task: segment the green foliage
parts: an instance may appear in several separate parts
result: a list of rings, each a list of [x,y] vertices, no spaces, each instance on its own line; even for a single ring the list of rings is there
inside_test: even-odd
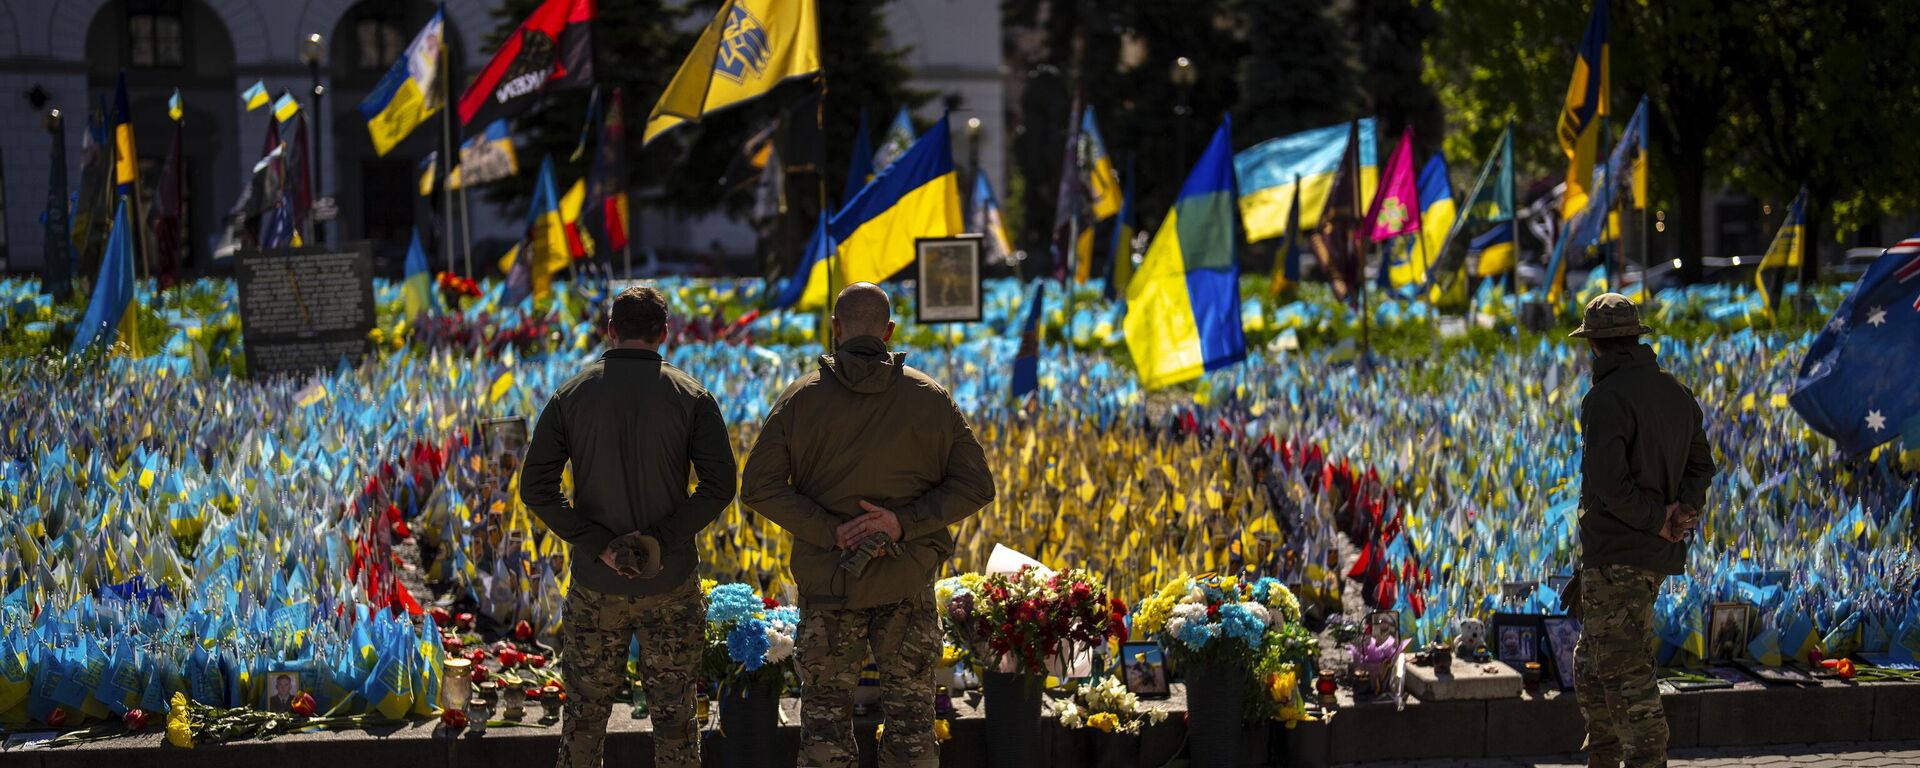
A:
[[[1383,131],[1394,140],[1408,127],[1414,128],[1416,153],[1422,158],[1439,147],[1444,125],[1437,94],[1423,79],[1422,45],[1438,30],[1440,20],[1431,0],[1363,0],[1355,4],[1352,23],[1360,39],[1360,79],[1368,98],[1371,113],[1381,118]]]

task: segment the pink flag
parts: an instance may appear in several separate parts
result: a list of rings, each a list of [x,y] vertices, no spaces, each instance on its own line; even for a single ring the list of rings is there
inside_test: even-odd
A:
[[[1381,242],[1397,236],[1418,231],[1420,227],[1417,184],[1412,160],[1411,139],[1413,129],[1409,126],[1385,167],[1377,193],[1367,212],[1365,230],[1370,233],[1371,242]]]

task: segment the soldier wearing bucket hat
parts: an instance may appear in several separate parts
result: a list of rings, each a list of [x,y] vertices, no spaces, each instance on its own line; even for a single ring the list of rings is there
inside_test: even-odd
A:
[[[1640,320],[1638,308],[1626,296],[1608,292],[1587,303],[1582,323],[1570,336],[1587,339],[1593,354],[1592,386],[1580,405],[1583,446],[1580,530],[1582,556],[1576,602],[1585,630],[1575,652],[1577,696],[1587,727],[1589,766],[1665,766],[1669,730],[1659,696],[1651,647],[1655,598],[1665,577],[1683,573],[1688,539],[1716,468],[1703,429],[1703,413],[1690,391],[1659,367],[1657,355],[1638,338],[1653,331]]]

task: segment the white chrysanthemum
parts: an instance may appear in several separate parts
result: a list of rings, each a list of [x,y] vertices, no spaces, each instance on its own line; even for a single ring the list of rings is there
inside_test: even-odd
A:
[[[1208,613],[1207,606],[1203,604],[1183,603],[1175,605],[1171,612],[1172,617],[1178,619],[1206,621]]]
[[[1168,619],[1165,625],[1165,632],[1168,637],[1178,638],[1187,620],[1182,617],[1176,616]]]
[[[769,647],[765,653],[765,660],[769,663],[778,663],[783,661],[793,654],[795,647],[795,642],[790,629],[785,627],[784,623],[777,623],[768,626],[765,632]]]
[[[1261,603],[1252,601],[1239,602],[1240,606],[1260,622],[1263,627],[1270,627],[1272,624],[1270,611],[1267,607]]]

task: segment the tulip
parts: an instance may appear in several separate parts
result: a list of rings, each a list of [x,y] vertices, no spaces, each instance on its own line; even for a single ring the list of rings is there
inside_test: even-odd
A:
[[[289,708],[293,713],[302,717],[312,717],[317,709],[317,703],[310,693],[302,691],[289,703]]]
[[[515,639],[524,642],[532,640],[534,636],[534,631],[532,626],[527,620],[520,620],[515,625],[513,629],[513,635]]]
[[[144,710],[136,708],[127,710],[122,719],[124,728],[128,731],[142,731],[148,723],[149,716]]]
[[[547,659],[544,655],[538,654],[530,654],[525,657],[526,664],[535,669],[543,668],[547,663]]]

